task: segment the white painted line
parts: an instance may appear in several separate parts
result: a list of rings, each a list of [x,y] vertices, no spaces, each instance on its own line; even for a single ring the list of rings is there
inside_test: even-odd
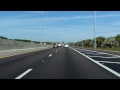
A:
[[[102,50],[104,51],[115,52],[120,53],[120,51],[116,51],[106,50]],[[99,50],[100,50],[100,49],[99,48]]]
[[[57,50],[56,51],[57,53]]]
[[[104,51],[115,52],[116,52],[120,53],[120,51],[116,51],[106,50],[101,50]],[[100,50],[102,49],[98,49],[96,50]],[[85,50],[84,48],[83,50]]]
[[[96,51],[88,50],[84,49],[84,51],[96,52],[99,53],[104,54],[108,54],[106,53]],[[80,49],[79,48],[79,50],[80,50]]]
[[[93,53],[83,53],[85,54],[95,54]],[[84,52],[80,52],[82,53]]]
[[[120,64],[120,62],[116,62],[104,61],[99,61],[97,62],[109,63],[113,63]]]
[[[53,55],[51,54],[48,56],[51,57]]]
[[[71,49],[82,55],[95,63],[107,70],[117,76],[120,77],[120,74],[117,72],[105,66],[91,58],[80,52],[76,50],[71,47],[70,46]]]
[[[95,55],[101,55],[103,54],[99,54],[95,53],[97,54],[92,54]]]
[[[61,50],[63,48],[58,49]]]
[[[90,57],[95,57],[106,58],[120,58],[120,57],[110,57],[98,56],[92,56],[86,55]]]
[[[31,71],[34,69],[29,69],[23,73],[14,79],[20,79]]]
[[[103,54],[109,54],[107,53],[100,52],[88,50],[84,50],[85,52],[89,52],[87,51],[92,52]],[[79,50],[80,50],[80,49],[79,48]],[[82,50],[82,52],[83,52],[83,51]]]
[[[95,52],[103,54],[111,55],[116,57],[120,57],[119,55],[110,54],[101,52],[88,50],[84,50],[86,51]]]
[[[99,53],[83,53],[85,54],[89,54],[98,55],[102,55]],[[81,51],[81,53],[82,53],[82,52]]]
[[[104,57],[102,56],[94,56],[86,55],[89,57]]]
[[[108,53],[98,52],[97,53],[102,54],[106,54]]]

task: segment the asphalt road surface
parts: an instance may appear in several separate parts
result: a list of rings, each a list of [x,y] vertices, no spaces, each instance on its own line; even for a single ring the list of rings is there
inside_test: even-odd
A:
[[[0,79],[119,79],[120,77],[119,72],[120,74],[120,67],[119,63],[120,59],[119,56],[106,54],[105,53],[103,54],[100,52],[95,52],[84,50],[86,49],[70,48],[61,47],[59,48],[52,48],[50,49],[37,51],[24,54],[0,59]],[[114,61],[115,59],[115,63]]]

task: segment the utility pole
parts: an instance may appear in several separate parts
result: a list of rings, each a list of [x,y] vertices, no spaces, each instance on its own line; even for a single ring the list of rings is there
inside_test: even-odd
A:
[[[83,39],[82,41],[82,48],[83,46]]]
[[[96,11],[94,11],[94,47],[96,50]]]
[[[41,13],[41,46],[42,44],[42,37],[43,25],[43,10]]]
[[[52,37],[52,45],[54,45],[54,32],[53,30]]]

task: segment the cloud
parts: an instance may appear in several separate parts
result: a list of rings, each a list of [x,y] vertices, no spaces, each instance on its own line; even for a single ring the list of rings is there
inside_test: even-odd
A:
[[[46,40],[50,37],[52,38],[52,37],[54,33],[56,41],[59,40],[72,40],[70,41],[93,38],[94,26],[93,22],[92,25],[82,24],[79,25],[78,23],[76,24],[65,26],[64,24],[61,28],[60,24],[61,22],[59,21],[69,20],[75,20],[73,19],[80,21],[77,19],[88,18],[94,18],[94,16],[90,15],[84,16],[78,15],[80,16],[63,17],[44,17],[43,22],[43,39]],[[15,38],[17,37],[19,38],[20,36],[28,38],[30,37],[31,39],[33,38],[35,39],[35,36],[38,37],[37,40],[39,39],[41,30],[41,16],[39,17],[29,17],[29,13],[28,15],[22,16],[22,15],[18,17],[11,17],[11,16],[7,18],[0,19],[0,25],[1,33],[5,35],[8,35]],[[103,21],[103,24],[102,22],[97,22],[96,31],[97,35],[108,36],[114,35],[119,33],[120,27],[110,27],[110,25],[116,26],[120,26],[120,22],[118,21],[111,22],[107,22],[107,23]],[[120,15],[114,14],[107,14],[105,15],[97,15],[97,18],[101,18],[116,17],[116,16],[119,17]],[[33,11],[28,11],[31,13],[39,13],[41,12]],[[7,34],[7,31],[11,31],[9,32]],[[54,23],[57,23],[55,26]],[[68,22],[69,25],[69,21]],[[99,23],[99,25],[97,24]],[[26,17],[28,18],[25,18]]]
[[[98,15],[97,18],[103,18],[116,17],[120,17],[120,14],[107,14],[105,15]]]
[[[45,17],[44,20],[46,20],[47,22],[47,20],[51,21],[56,20],[65,20],[76,19],[89,18],[94,18],[94,15],[92,16],[93,15],[89,16],[83,16],[79,15],[79,16],[65,17]],[[120,17],[120,14],[107,14],[105,15],[97,15],[96,18],[105,18],[116,17]]]
[[[25,24],[26,23],[30,24],[31,22],[31,24],[35,22],[36,23],[41,23],[41,16],[39,17],[29,17],[29,15],[19,15],[17,16],[13,17],[15,16],[6,17],[2,19],[0,19],[0,25],[4,26],[6,23],[6,25],[11,24],[9,25],[13,24],[16,25],[14,24],[19,24],[19,25],[23,23]],[[57,23],[54,21],[58,21],[71,20],[75,20],[84,18],[88,19],[86,18],[94,18],[94,16],[90,15],[92,16],[88,15],[90,16],[83,16],[79,15],[79,16],[63,17],[44,17],[43,15],[43,22],[44,24],[49,23],[49,24],[52,23]],[[97,15],[97,18],[103,18],[116,17],[120,17],[120,15],[118,14],[108,14],[104,15]],[[41,11],[27,11],[25,12],[37,13],[41,13]],[[116,23],[112,24],[115,25],[119,25],[119,23],[114,24]],[[90,23],[92,22],[86,21]],[[30,16],[32,16],[31,13]]]
[[[12,18],[10,19],[1,19],[0,22],[0,26],[4,27],[8,26],[6,27],[12,26],[16,27],[17,25],[17,27],[22,25],[23,26],[30,25],[28,26],[41,24],[41,21],[39,19],[41,18],[26,18],[28,19],[20,18],[21,19],[16,18]]]

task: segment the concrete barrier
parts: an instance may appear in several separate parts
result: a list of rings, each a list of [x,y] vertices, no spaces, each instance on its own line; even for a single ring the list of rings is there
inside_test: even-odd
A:
[[[0,51],[6,50],[17,49],[23,49],[28,48],[41,47],[53,47],[50,45],[41,45],[36,43],[26,42],[19,41],[11,40],[4,39],[0,39]]]

